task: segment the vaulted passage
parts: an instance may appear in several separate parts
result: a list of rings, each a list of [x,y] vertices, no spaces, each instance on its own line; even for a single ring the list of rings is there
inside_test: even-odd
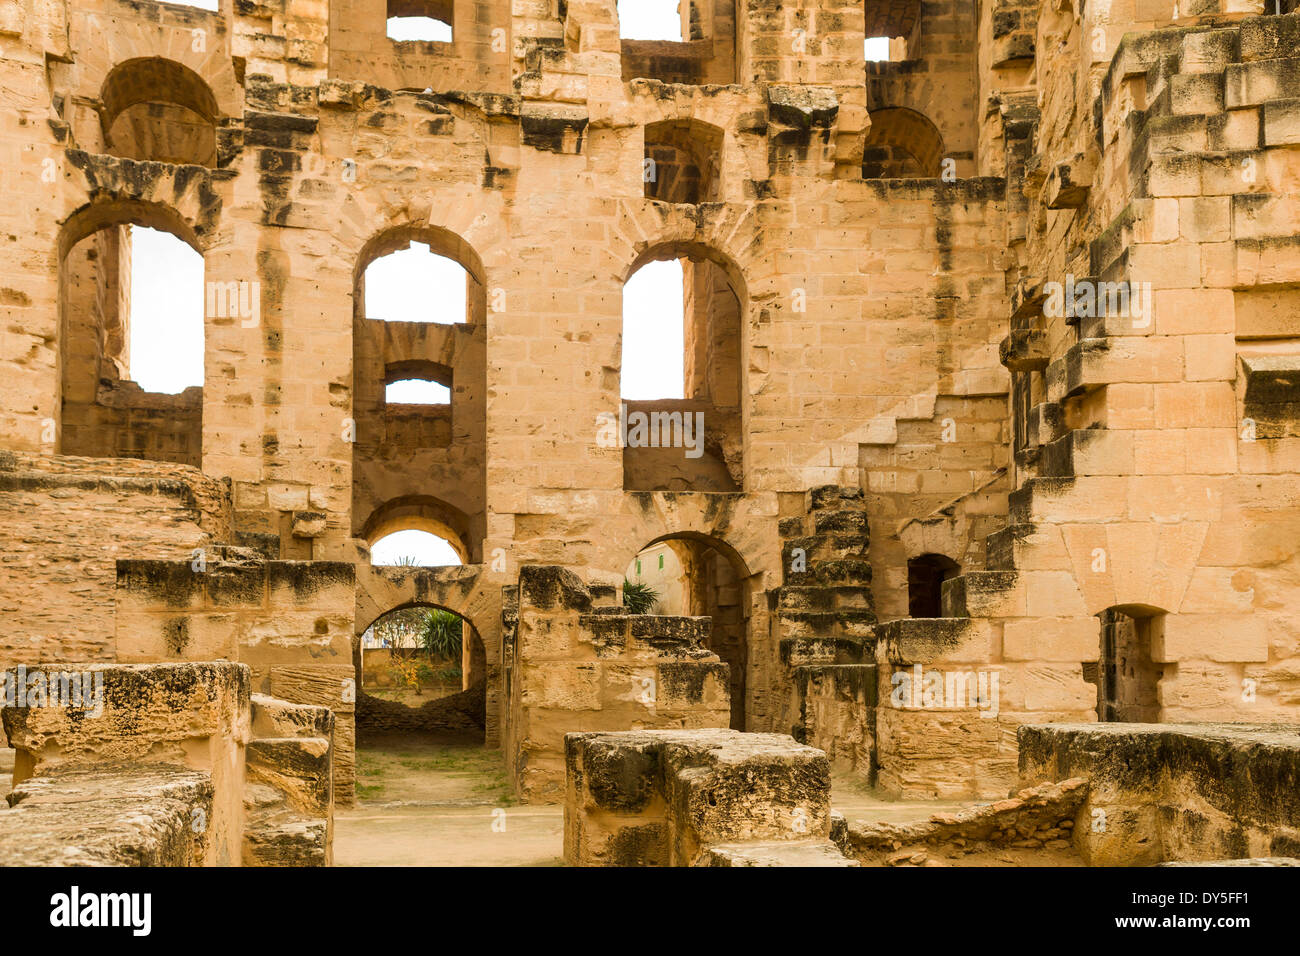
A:
[[[703,616],[711,618],[709,647],[729,668],[731,714],[730,727],[744,731],[747,678],[750,669],[748,636],[750,591],[749,573],[739,555],[717,540],[701,535],[679,535],[655,542],[639,551],[625,572],[625,606],[630,604],[627,594],[628,586],[644,600],[646,613],[668,615]]]

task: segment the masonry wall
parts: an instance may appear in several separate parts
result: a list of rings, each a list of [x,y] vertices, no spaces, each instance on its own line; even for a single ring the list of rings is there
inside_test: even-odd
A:
[[[229,522],[218,529],[154,501],[97,498],[87,514],[63,497],[6,490],[19,527],[40,538],[63,516],[95,526],[54,548],[93,573],[72,585],[24,543],[4,610],[20,635],[85,619],[122,640],[123,624],[107,615],[117,578],[93,549],[109,536],[127,559],[182,561],[201,543],[233,545],[322,574],[337,564],[356,567],[354,629],[401,601],[468,608],[486,651],[488,742],[528,736],[510,717],[518,688],[499,593],[530,565],[562,566],[597,588],[616,588],[630,559],[649,542],[690,535],[728,557],[717,625],[745,660],[744,727],[788,732],[794,724],[792,665],[880,666],[876,731],[882,778],[929,790],[1006,791],[1012,729],[1023,720],[1089,719],[1103,611],[1150,617],[1161,718],[1288,718],[1297,704],[1291,601],[1295,532],[1294,293],[1294,17],[1259,17],[1260,4],[1229,2],[1174,22],[1172,4],[1078,12],[1049,5],[923,6],[906,32],[908,59],[869,71],[860,54],[867,8],[825,0],[690,7],[691,85],[631,76],[612,1],[454,4],[452,49],[394,47],[374,3],[309,7],[239,3],[213,14],[164,4],[78,1],[8,18],[0,42],[9,101],[0,117],[0,182],[17,200],[1,212],[0,293],[8,323],[0,344],[0,443],[54,470],[80,467],[70,454],[139,452],[85,386],[65,403],[65,376],[90,370],[64,320],[89,300],[77,244],[129,222],[169,229],[203,254],[207,281],[235,287],[248,312],[208,314],[198,448],[189,406],[149,409],[178,425],[169,451],[230,488]],[[622,284],[643,263],[671,257],[692,260],[691,312],[716,303],[721,277],[736,299],[716,326],[691,333],[688,369],[718,451],[703,488],[685,465],[650,463],[644,483],[600,429],[619,409]],[[472,275],[466,324],[401,331],[359,313],[359,276],[376,255],[421,236]],[[982,743],[966,752],[923,714],[885,714],[886,686],[898,669],[937,661],[1003,672],[1001,716],[975,719]],[[864,179],[864,154],[890,109],[911,109],[939,130],[954,177]],[[470,564],[463,578],[372,581],[365,545],[405,523],[450,532]],[[707,203],[646,199],[647,127],[699,136],[713,159]],[[1069,276],[1152,283],[1150,323],[1047,309],[1048,284]],[[944,597],[945,624],[906,621],[906,560],[939,552],[963,569]],[[381,385],[411,361],[452,373],[451,413],[386,407]],[[269,598],[261,606],[299,660],[311,656],[316,624]],[[821,533],[830,578],[793,578],[787,545]],[[187,112],[174,136],[137,115],[149,95]],[[53,657],[107,657],[103,638],[57,637]],[[121,467],[113,459],[68,493],[99,495]],[[814,488],[860,490],[851,507],[814,507]],[[95,288],[101,324],[114,295]],[[211,646],[241,643],[233,623]],[[155,652],[157,632],[126,635]]]

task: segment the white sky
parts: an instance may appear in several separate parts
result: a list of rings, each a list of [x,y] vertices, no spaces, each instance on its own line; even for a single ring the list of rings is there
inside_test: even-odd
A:
[[[204,263],[201,255],[172,234],[137,226],[131,226],[131,256],[130,375],[144,390],[174,394],[189,386],[203,384]]]
[[[867,37],[864,42],[864,58],[868,61],[889,61],[889,37]]]
[[[457,554],[445,540],[428,532],[413,530],[405,530],[392,533],[378,540],[371,548],[371,565],[395,565],[404,556],[414,557],[420,566],[437,566],[458,565],[462,563]]]
[[[624,285],[622,352],[621,398],[634,400],[684,397],[684,326],[682,292],[683,275],[680,260],[650,262],[637,271]]]
[[[414,40],[450,42],[452,38],[452,29],[449,24],[427,17],[394,17],[387,20],[387,38],[398,41],[410,41]]]
[[[681,19],[677,0],[618,0],[617,7],[621,39],[682,41]]]

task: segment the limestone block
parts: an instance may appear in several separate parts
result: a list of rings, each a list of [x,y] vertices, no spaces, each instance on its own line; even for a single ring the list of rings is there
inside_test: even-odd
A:
[[[825,754],[776,734],[745,734],[728,730],[703,730],[691,732],[655,731],[566,735],[565,859],[572,865],[695,865],[712,845],[761,842],[808,842],[830,836],[829,771]]]
[[[161,764],[98,763],[92,766],[62,766],[17,784],[8,795],[9,809],[0,814],[0,866],[199,866],[233,862],[222,857],[210,833],[214,792],[212,781],[206,772]]]

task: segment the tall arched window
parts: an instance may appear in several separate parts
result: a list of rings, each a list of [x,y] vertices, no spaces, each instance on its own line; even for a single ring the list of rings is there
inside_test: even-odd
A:
[[[736,491],[743,485],[743,443],[740,436],[741,390],[741,301],[725,268],[699,251],[689,248],[679,259],[666,250],[642,263],[624,283],[619,418],[626,490]]]
[[[118,216],[112,208],[87,210],[94,222],[82,226],[75,216],[68,228],[74,230],[60,262],[61,454],[137,458],[201,465],[205,290],[204,262],[193,235],[168,210],[143,210],[134,205],[122,207]]]

